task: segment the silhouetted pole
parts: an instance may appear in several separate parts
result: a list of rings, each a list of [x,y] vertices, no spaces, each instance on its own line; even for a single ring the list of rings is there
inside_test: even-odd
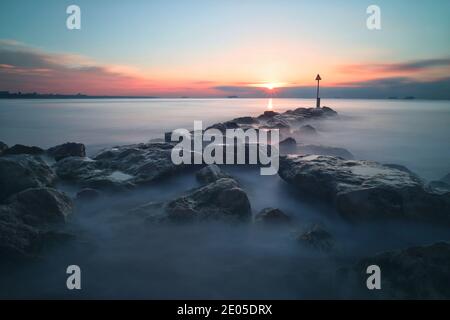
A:
[[[318,73],[315,80],[317,80],[317,89],[316,104],[316,108],[320,108],[320,104],[319,91],[319,84],[320,80],[322,80],[319,74]]]

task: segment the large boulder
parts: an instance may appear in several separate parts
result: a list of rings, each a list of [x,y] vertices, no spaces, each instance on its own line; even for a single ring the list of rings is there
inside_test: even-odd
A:
[[[309,125],[303,125],[295,131],[294,130],[294,134],[299,136],[300,138],[304,136],[315,136],[318,134],[316,129],[313,126]]]
[[[19,192],[8,199],[7,204],[15,213],[15,216],[19,218],[26,224],[36,226],[55,223],[63,223],[72,211],[72,201],[66,194],[51,188],[32,188]]]
[[[43,154],[44,150],[38,147],[34,146],[27,146],[19,144],[17,144],[3,151],[4,156],[5,155],[16,155],[21,154],[36,155]]]
[[[248,220],[251,216],[251,208],[249,200],[245,192],[239,186],[235,180],[228,178],[222,178],[212,183],[200,188],[196,189],[181,197],[168,202],[165,209],[168,215],[169,219],[177,221],[206,220]]]
[[[55,179],[55,175],[49,166],[43,161],[40,158],[28,155],[9,155],[0,157],[0,202],[12,195],[28,188],[44,187],[52,185],[52,184]]]
[[[326,155],[331,156],[340,157],[347,160],[351,160],[355,157],[347,150],[343,148],[333,147],[318,145],[298,145],[296,149],[296,153],[302,155]]]
[[[54,189],[48,188],[32,188],[20,192],[9,198],[6,204],[0,205],[0,256],[4,261],[13,258],[24,258],[36,255],[43,244],[49,238],[48,235],[58,230],[58,225],[65,222],[68,216],[72,211],[73,207],[72,202],[68,196]]]
[[[211,165],[205,166],[205,167],[196,172],[196,176],[197,180],[201,183],[206,184],[210,183],[222,178],[226,178],[230,177],[230,176],[222,171],[217,165],[213,164]]]
[[[171,159],[172,144],[164,143],[149,143],[123,146],[106,149],[99,153],[94,159],[78,157],[71,157],[65,158],[55,163],[54,166],[56,173],[61,179],[70,180],[81,185],[82,187],[98,189],[119,189],[132,187],[136,185],[152,182],[180,171],[189,165],[175,165]]]
[[[378,254],[374,256],[365,258],[358,262],[351,270],[355,280],[362,286],[361,290],[366,290],[365,285],[368,276],[366,272],[367,267],[371,265],[376,265],[380,267],[381,273],[381,290],[375,290],[374,294],[382,296],[383,298],[406,299],[450,299],[450,243],[446,242],[439,242],[431,245],[410,247],[406,249],[386,252]]]
[[[80,143],[77,143],[70,142],[63,144],[50,148],[47,150],[47,154],[51,156],[57,161],[67,157],[73,157],[71,156],[81,157],[85,157],[86,155],[85,145]]]
[[[304,156],[294,155],[280,157],[280,168],[279,173],[280,177],[300,191],[321,198],[334,204],[338,212],[344,217],[352,221],[386,219],[405,219],[425,221],[436,223],[450,223],[450,196],[429,192],[420,179],[404,167],[389,165],[384,165],[369,161],[346,160],[337,157],[313,155]]]
[[[249,200],[245,192],[241,189],[236,181],[230,178],[223,178],[204,186],[193,190],[173,200],[162,203],[149,203],[133,210],[132,212],[137,215],[146,217],[149,221],[160,221],[183,222],[219,220],[231,222],[249,221],[251,217],[251,209]]]

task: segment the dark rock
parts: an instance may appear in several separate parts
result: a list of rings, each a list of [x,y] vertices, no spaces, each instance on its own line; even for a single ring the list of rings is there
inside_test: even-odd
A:
[[[291,222],[291,218],[282,211],[280,209],[272,208],[265,208],[259,212],[255,217],[255,222],[270,225],[281,225],[288,224]]]
[[[0,141],[0,156],[7,148],[8,150],[8,146],[4,143]]]
[[[202,183],[207,184],[215,181],[222,178],[227,178],[230,176],[229,175],[223,172],[217,165],[213,164],[205,167],[197,171],[196,176],[197,180]]]
[[[85,145],[80,143],[74,143],[71,142],[53,147],[47,150],[47,154],[48,154],[53,157],[57,161],[67,157],[74,157],[72,156],[80,157],[84,157],[86,156]]]
[[[44,150],[38,147],[34,146],[27,146],[19,144],[17,144],[3,151],[2,155],[16,155],[20,154],[37,155],[44,153]]]
[[[386,219],[408,219],[438,223],[450,223],[450,196],[431,193],[424,187],[423,183],[417,176],[406,171],[397,169],[374,162],[367,161],[345,160],[336,157],[315,155],[303,156],[292,156],[281,156],[279,174],[284,180],[293,185],[300,191],[326,200],[334,204],[339,213],[344,217],[352,221]]]
[[[283,154],[296,153],[297,147],[297,143],[295,139],[291,137],[288,137],[279,143],[279,150],[281,154]]]
[[[314,225],[313,227],[306,231],[300,234],[297,238],[298,241],[304,245],[324,252],[328,252],[332,250],[334,246],[333,236],[319,225]]]
[[[70,180],[84,187],[98,189],[104,189],[123,190],[141,184],[152,182],[180,171],[187,168],[190,165],[175,165],[171,159],[172,144],[164,143],[149,143],[123,146],[107,149],[101,152],[93,159],[74,157],[65,158],[55,163],[54,168],[59,178],[66,180]]]
[[[55,229],[59,224],[64,222],[72,210],[72,202],[66,195],[54,189],[46,188],[34,188],[25,190],[8,199],[8,203],[0,206],[0,253],[1,261],[8,261],[12,259],[21,259],[31,257],[37,254],[44,243],[49,240],[48,234],[54,233]]]
[[[278,112],[270,111],[266,111],[261,115],[257,117],[260,119],[269,119],[274,117],[279,114]]]
[[[364,258],[352,268],[352,275],[356,275],[357,281],[362,286],[361,290],[368,290],[365,286],[367,277],[366,270],[368,266],[373,265],[379,266],[381,270],[381,289],[378,294],[385,298],[404,299],[450,299],[450,244],[447,242],[440,242],[431,245],[411,247],[406,249],[381,253],[372,257]]]
[[[52,184],[56,177],[50,167],[43,161],[40,158],[28,155],[9,155],[0,157],[0,202],[10,196],[16,193],[24,190],[28,188],[44,187],[52,185]]]
[[[244,117],[242,117],[233,119],[232,122],[239,124],[257,124],[259,123],[258,119],[248,116]]]
[[[294,134],[301,136],[313,136],[317,135],[317,131],[316,130],[313,126],[309,125],[303,125],[305,126],[301,126],[299,129],[294,132]]]
[[[432,192],[439,194],[443,194],[450,193],[450,184],[448,184],[442,181],[431,181],[428,186]]]
[[[73,208],[71,199],[65,194],[54,189],[48,188],[31,188],[20,192],[12,196],[8,201],[8,205],[12,208],[15,213],[15,216],[19,218],[28,225],[37,226],[48,224],[65,222],[67,216],[71,213]]]
[[[249,221],[251,217],[251,210],[250,203],[246,194],[238,185],[236,181],[230,178],[223,178],[204,186],[190,191],[176,199],[163,203],[150,203],[131,211],[140,216],[146,216],[149,221],[160,221],[183,222],[218,220],[233,222],[244,221]]]
[[[90,201],[99,198],[100,194],[100,192],[94,189],[86,188],[77,193],[76,196],[76,200],[79,201]]]
[[[325,155],[339,157],[348,160],[353,160],[354,158],[353,154],[352,154],[347,150],[343,148],[332,147],[316,145],[298,145],[295,152],[301,155]]]

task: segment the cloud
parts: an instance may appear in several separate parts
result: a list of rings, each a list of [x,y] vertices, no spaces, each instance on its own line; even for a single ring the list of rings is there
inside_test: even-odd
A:
[[[385,73],[412,73],[428,71],[432,69],[441,69],[448,70],[450,67],[450,58],[440,58],[436,59],[427,59],[417,60],[400,63],[378,63],[356,64],[349,64],[338,67],[339,72],[352,73],[378,73],[376,74]]]
[[[90,59],[80,55],[48,53],[11,40],[0,40],[0,90],[19,91],[35,91],[45,93],[77,93],[118,95],[136,94],[151,90],[155,86],[152,81],[135,74],[120,66],[101,65]]]

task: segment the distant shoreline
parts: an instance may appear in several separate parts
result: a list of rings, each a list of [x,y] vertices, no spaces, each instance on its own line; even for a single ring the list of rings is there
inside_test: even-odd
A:
[[[7,100],[32,100],[45,99],[49,100],[54,99],[75,99],[79,100],[94,99],[157,99],[166,100],[170,99],[183,100],[196,99],[194,100],[211,99],[231,99],[229,100],[241,99],[315,99],[315,97],[244,97],[234,96],[200,97],[189,97],[185,96],[177,97],[168,97],[146,96],[108,96],[104,95],[96,96],[81,94],[70,95],[66,94],[50,94],[28,93],[11,93],[3,91],[0,91],[0,99]],[[395,101],[416,100],[450,101],[450,99],[430,98],[423,98],[411,96],[405,97],[382,97],[378,98],[364,97],[322,97],[322,99],[363,100],[391,100]]]

